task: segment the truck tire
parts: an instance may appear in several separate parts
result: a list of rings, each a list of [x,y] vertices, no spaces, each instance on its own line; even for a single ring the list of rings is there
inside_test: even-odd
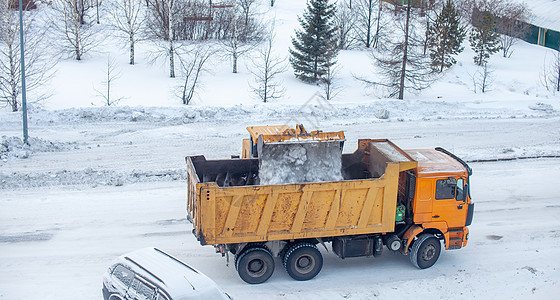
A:
[[[239,276],[246,282],[252,284],[259,284],[264,282],[270,278],[274,271],[275,265],[271,252],[265,248],[259,247],[255,247],[243,251],[237,260],[236,265]]]
[[[300,281],[310,280],[316,276],[321,271],[323,263],[323,258],[320,252],[315,245],[308,243],[298,243],[289,248],[284,256],[283,263],[288,274],[294,279]]]
[[[410,254],[410,259],[413,265],[420,269],[425,269],[430,267],[434,265],[438,259],[441,251],[441,244],[439,240],[434,235],[430,234],[421,234],[418,238],[413,244]]]

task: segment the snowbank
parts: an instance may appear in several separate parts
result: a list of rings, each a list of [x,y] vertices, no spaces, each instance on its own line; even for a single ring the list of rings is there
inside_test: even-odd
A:
[[[65,143],[48,141],[34,137],[30,137],[28,140],[28,144],[25,144],[21,138],[15,137],[2,136],[0,144],[0,160],[5,160],[9,157],[15,157],[23,159],[29,158],[32,153],[43,152],[55,152],[69,150],[77,148],[77,143]]]

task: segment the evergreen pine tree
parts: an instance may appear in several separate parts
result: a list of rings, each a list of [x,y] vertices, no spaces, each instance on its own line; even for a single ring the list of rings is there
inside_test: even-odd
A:
[[[477,25],[472,28],[469,39],[472,48],[476,54],[473,58],[475,63],[480,66],[483,66],[491,55],[499,51],[501,48],[499,44],[499,34],[494,31],[497,23],[497,19],[490,11],[482,11]]]
[[[307,5],[307,9],[303,16],[298,18],[303,30],[296,31],[296,37],[292,39],[293,49],[289,49],[290,55],[290,62],[294,70],[295,76],[303,81],[315,83],[324,79],[328,69],[336,63],[336,57],[338,53],[336,47],[336,26],[334,25],[335,5],[329,4],[329,0],[308,0]]]
[[[441,12],[437,16],[435,23],[428,28],[428,46],[430,50],[431,65],[433,70],[437,72],[442,72],[444,68],[448,68],[457,62],[453,56],[453,55],[457,55],[465,49],[461,45],[465,37],[465,30],[460,24],[458,13],[451,0],[447,0]]]

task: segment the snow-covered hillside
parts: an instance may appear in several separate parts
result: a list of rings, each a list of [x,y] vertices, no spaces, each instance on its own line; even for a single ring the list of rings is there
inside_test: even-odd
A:
[[[55,67],[55,74],[48,87],[52,90],[51,97],[32,106],[45,108],[50,110],[77,107],[103,106],[103,100],[99,95],[106,72],[108,56],[115,61],[115,72],[121,74],[112,85],[112,94],[118,98],[123,97],[118,106],[183,106],[176,95],[177,87],[182,83],[180,78],[169,79],[168,62],[162,59],[153,62],[154,43],[146,41],[137,45],[136,65],[128,65],[129,54],[126,45],[118,41],[107,25],[110,21],[108,14],[98,27],[102,30],[99,35],[105,37],[82,61],[63,59]],[[523,107],[539,101],[557,106],[560,96],[549,93],[539,82],[545,60],[551,58],[553,50],[519,41],[514,47],[512,58],[502,58],[499,52],[491,57],[489,66],[493,78],[489,93],[474,93],[473,77],[478,70],[472,60],[474,54],[466,38],[463,44],[465,49],[457,58],[458,62],[428,89],[417,95],[407,94],[404,98],[464,103],[506,107]],[[218,106],[251,105],[259,103],[251,91],[250,85],[255,80],[250,71],[256,52],[240,57],[238,74],[232,73],[230,56],[214,55],[207,64],[207,71],[201,75],[201,85],[191,106]],[[341,90],[331,103],[371,103],[383,97],[383,93],[374,93],[354,77],[380,78],[381,74],[376,74],[372,59],[366,50],[341,50],[338,60],[337,84]],[[288,62],[288,50],[296,29],[301,28],[296,18],[304,13],[305,1],[288,0],[277,2],[274,8],[269,7],[266,1],[257,1],[259,14],[267,22],[274,20],[276,36],[274,42],[274,53]],[[294,77],[293,70],[290,66],[279,77],[286,92],[283,98],[273,101],[278,104],[302,104],[322,89],[315,85],[303,83]]]
[[[128,52],[109,38],[82,61],[61,60],[51,83],[52,96],[43,102],[31,104],[29,115],[30,147],[21,142],[21,114],[2,109],[0,118],[0,299],[101,299],[102,274],[116,256],[140,248],[156,245],[205,273],[236,299],[549,299],[560,293],[560,222],[558,218],[560,207],[556,181],[560,174],[560,96],[547,92],[538,82],[544,59],[550,56],[551,50],[522,42],[518,43],[511,59],[495,55],[489,60],[495,79],[488,93],[473,93],[472,76],[476,70],[468,42],[456,64],[428,89],[417,95],[407,94],[404,101],[377,97],[356,80],[355,75],[375,75],[367,52],[359,50],[342,51],[339,56],[341,93],[329,103],[316,96],[319,87],[297,81],[290,68],[280,75],[287,93],[285,97],[269,103],[261,103],[251,95],[249,86],[252,76],[248,69],[252,56],[241,58],[239,74],[232,74],[229,60],[215,57],[202,77],[202,85],[193,104],[183,106],[173,93],[179,79],[169,79],[165,62],[149,63],[150,43],[139,44],[136,65],[128,66]],[[358,138],[388,138],[404,149],[444,147],[470,163],[473,170],[471,189],[476,208],[467,248],[444,252],[435,267],[424,270],[415,269],[405,257],[385,251],[380,258],[353,258],[342,260],[321,248],[325,259],[322,272],[310,282],[293,281],[277,262],[275,274],[263,285],[248,285],[239,278],[235,268],[209,246],[202,247],[191,233],[192,226],[186,219],[185,155],[203,155],[213,160],[240,154],[242,139],[247,137],[246,126],[303,123],[308,130],[345,131],[344,152],[355,151]],[[287,50],[305,5],[302,0],[279,0],[272,9],[262,0],[261,10],[267,19],[276,18],[276,53],[287,57]],[[114,84],[114,95],[124,98],[117,106],[105,107],[95,91],[103,80],[108,54],[115,59],[121,76]]]

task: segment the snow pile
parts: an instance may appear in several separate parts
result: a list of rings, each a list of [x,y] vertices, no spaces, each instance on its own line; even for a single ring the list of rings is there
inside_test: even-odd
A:
[[[263,147],[260,156],[260,165],[259,174],[260,184],[264,185],[271,184],[282,184],[306,182],[338,181],[343,179],[341,169],[341,163],[342,151],[340,146],[340,142],[300,142],[290,143],[268,144]]]
[[[89,185],[95,187],[99,185],[106,186],[121,186],[128,184],[142,182],[175,181],[182,181],[186,180],[186,175],[184,170],[141,171],[137,170],[130,172],[118,172],[110,170],[97,170],[92,168],[88,168],[84,170],[63,170],[55,171],[30,173],[14,172],[7,174],[0,173],[0,189],[26,188],[65,185]]]
[[[487,118],[508,118],[551,117],[559,115],[559,110],[554,108],[557,102],[526,101],[496,102],[491,104],[477,101],[391,100],[376,100],[366,103],[332,103],[312,102],[301,105],[297,104],[282,104],[276,103],[245,105],[237,105],[229,107],[211,106],[155,107],[104,107],[72,108],[51,111],[38,109],[29,112],[29,126],[45,126],[107,122],[120,122],[146,124],[154,124],[158,126],[170,126],[206,122],[221,122],[247,120],[247,123],[264,122],[275,119],[277,123],[288,124],[300,123],[309,124],[318,124],[327,120],[345,120],[349,122],[355,122],[361,119],[378,122],[401,121],[433,120]],[[5,112],[0,112],[0,129],[11,129],[21,126],[21,115]]]
[[[65,143],[53,142],[34,137],[30,137],[26,145],[20,137],[13,137],[3,136],[0,145],[0,159],[5,160],[9,157],[15,157],[24,159],[29,158],[32,153],[45,152],[56,152],[78,148],[76,143]]]
[[[534,105],[530,105],[529,108],[536,111],[543,111],[543,112],[551,114],[555,112],[552,105],[543,103],[541,102],[539,102]]]

